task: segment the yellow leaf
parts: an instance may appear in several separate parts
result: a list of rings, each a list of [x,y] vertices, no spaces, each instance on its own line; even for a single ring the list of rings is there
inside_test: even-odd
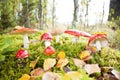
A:
[[[81,60],[82,59],[83,60],[85,58],[89,56],[90,56],[90,51],[88,50],[84,50],[86,51],[82,51],[79,56]]]
[[[82,77],[81,73],[76,71],[69,71],[71,72],[67,72],[64,77],[65,80],[80,80]]]
[[[31,77],[27,74],[23,74],[25,75],[21,75],[23,76],[17,80],[29,80],[30,78]]]
[[[37,59],[33,61],[30,63],[30,68],[31,66],[34,70],[34,68],[39,59],[38,57]]]
[[[45,59],[43,66],[43,67],[45,71],[51,69],[53,66],[54,68],[55,63],[56,65],[56,60],[51,58],[47,58],[49,59]]]
[[[62,51],[58,53],[57,58],[57,59],[61,59],[65,58],[66,54],[65,56],[65,53]]]

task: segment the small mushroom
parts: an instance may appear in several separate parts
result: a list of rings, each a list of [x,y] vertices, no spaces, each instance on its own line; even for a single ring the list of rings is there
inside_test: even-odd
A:
[[[82,31],[70,29],[69,30],[65,30],[64,34],[65,33],[72,35],[73,35],[72,42],[75,43],[78,41],[79,37],[79,36],[90,37],[91,35],[89,33]]]
[[[55,53],[55,49],[53,47],[49,46],[47,46],[44,51],[44,54],[49,55],[51,55]]]
[[[88,47],[91,51],[91,47],[93,47],[97,49],[96,51],[100,51],[101,49],[102,48],[108,46],[109,43],[106,35],[104,34],[96,34],[92,35],[89,39],[88,44]]]
[[[27,58],[29,56],[29,52],[28,54],[27,50],[22,50],[22,49],[18,51],[17,50],[16,57],[16,58],[20,59]]]
[[[45,41],[45,47],[47,47],[51,45],[51,42],[50,42],[53,38],[51,34],[49,33],[44,33],[43,35],[42,33],[41,40],[44,41]]]
[[[24,37],[24,48],[27,49],[29,48],[29,45],[28,34],[32,34],[38,32],[38,30],[29,28],[28,28],[21,27],[17,28],[17,30],[12,31],[11,34],[20,34],[24,35],[23,39]]]
[[[27,50],[20,49],[22,50],[18,50],[16,53],[16,56],[15,56],[17,59],[17,65],[20,66],[24,67],[26,63],[24,59],[25,58],[29,57],[29,52],[28,54]]]

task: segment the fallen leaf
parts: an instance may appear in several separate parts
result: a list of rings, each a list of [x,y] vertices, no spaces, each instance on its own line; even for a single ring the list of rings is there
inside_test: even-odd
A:
[[[27,74],[23,74],[21,78],[17,79],[20,80],[29,80],[30,78],[31,77]]]
[[[65,52],[62,51],[58,53],[57,58],[58,59],[64,59],[66,55],[65,56]]]
[[[56,65],[56,60],[51,58],[47,58],[49,59],[45,59],[43,66],[43,67],[45,71],[51,69],[53,66],[54,68],[55,63]]]
[[[30,74],[32,75],[30,76],[42,76],[44,72],[45,71],[41,68],[37,68],[37,69],[32,70]]]
[[[119,80],[120,80],[120,72],[116,71],[117,70],[112,70],[111,73]]]
[[[77,71],[69,71],[71,72],[67,72],[64,77],[65,80],[80,80],[82,77],[81,73]]]
[[[30,63],[30,68],[31,66],[34,70],[34,66],[35,68],[37,61],[38,63],[39,58],[38,56],[38,58]]]
[[[61,78],[57,73],[51,72],[48,72],[44,73],[44,74],[42,78],[42,80],[61,80]]]
[[[73,58],[73,63],[74,61],[75,66],[79,67],[83,67],[86,63],[82,60]]]
[[[101,72],[100,68],[99,68],[98,64],[86,64],[84,67],[84,68],[88,74],[93,74],[94,73]]]
[[[90,55],[90,51],[88,50],[84,50],[86,51],[82,51],[79,55],[80,59],[84,60],[88,60],[90,59],[88,57],[92,56]],[[88,59],[86,59],[87,57]]]
[[[69,59],[65,58],[63,59],[59,59],[56,65],[57,68],[63,67],[67,65],[69,61],[67,60]]]

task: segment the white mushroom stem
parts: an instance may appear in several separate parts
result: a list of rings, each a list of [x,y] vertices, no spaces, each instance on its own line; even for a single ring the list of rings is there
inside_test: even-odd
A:
[[[24,48],[27,49],[29,48],[29,45],[28,34],[24,34]]]
[[[96,41],[96,47],[99,52],[101,50],[101,46],[100,41]]]
[[[45,47],[47,47],[51,45],[51,44],[50,40],[46,40],[48,41],[45,41]]]
[[[55,39],[56,37],[56,43],[60,41],[59,40],[60,36],[58,35],[56,35]]]
[[[74,45],[78,40],[78,37],[74,36],[73,35],[72,41]]]

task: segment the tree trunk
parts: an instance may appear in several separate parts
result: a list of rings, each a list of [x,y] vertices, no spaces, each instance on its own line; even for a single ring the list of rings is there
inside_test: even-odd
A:
[[[38,20],[39,28],[42,29],[42,0],[39,0],[38,11]]]
[[[116,19],[119,15],[120,17],[120,0],[110,0],[110,14],[109,12],[110,16],[109,14],[109,20],[112,20],[112,18]]]
[[[48,1],[46,0],[44,0],[43,3],[44,4],[43,7],[43,27],[46,28],[47,26],[47,5]]]
[[[105,2],[103,2],[103,10],[102,14],[101,25],[103,24],[105,11],[104,12]]]
[[[30,1],[26,0],[26,26],[24,27],[30,27],[30,23],[29,12],[29,2]]]
[[[89,23],[88,17],[88,13],[89,3],[88,5],[89,1],[87,0],[86,6],[86,10],[85,19],[85,26],[88,27],[89,26],[88,22]]]
[[[52,13],[52,26],[54,29],[55,25],[55,0],[53,0]]]
[[[77,28],[76,27],[78,21],[78,17],[79,7],[78,1],[80,0],[74,0],[74,12],[72,24],[73,28]]]

